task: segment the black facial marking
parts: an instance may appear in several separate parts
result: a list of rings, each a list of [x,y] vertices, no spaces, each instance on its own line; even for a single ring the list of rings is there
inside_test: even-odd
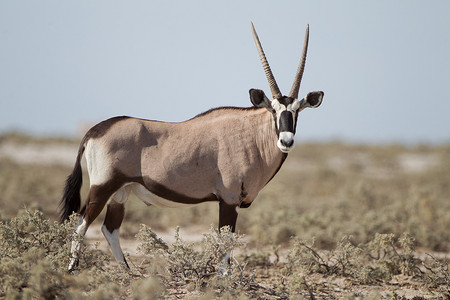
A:
[[[277,99],[279,103],[287,107],[290,103],[291,105],[295,99],[290,97],[282,96],[284,97],[282,97],[278,99]]]
[[[294,135],[296,134],[297,124],[298,119],[298,115],[299,111],[297,110],[295,113],[295,118],[294,123],[295,121],[294,126],[294,132],[293,130]]]
[[[283,111],[282,113],[281,111],[279,122],[279,131],[282,132],[294,132],[294,122],[293,117],[291,112],[287,111]]]

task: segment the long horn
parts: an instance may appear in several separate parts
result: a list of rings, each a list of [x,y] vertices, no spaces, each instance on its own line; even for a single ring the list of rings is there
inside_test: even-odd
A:
[[[289,96],[289,97],[294,98],[298,98],[299,91],[300,85],[302,78],[306,61],[307,52],[309,36],[309,23],[306,28],[306,30],[303,48],[302,53],[301,60],[298,67],[294,82],[291,89]]]
[[[260,42],[259,39],[252,22],[251,23],[252,29],[255,42],[263,67],[265,73],[269,83],[273,98],[276,99],[282,97],[282,95],[279,89],[271,70],[268,62],[266,58]]]

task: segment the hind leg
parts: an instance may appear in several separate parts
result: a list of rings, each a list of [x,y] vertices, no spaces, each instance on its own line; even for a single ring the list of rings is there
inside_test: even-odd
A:
[[[79,226],[77,228],[72,239],[71,248],[71,258],[69,264],[68,271],[72,271],[77,268],[77,267],[79,263],[79,255],[81,244],[81,240],[84,236],[88,228],[88,226],[85,220],[83,219]]]
[[[129,190],[127,188],[123,188],[116,192],[116,193],[107,204],[107,210],[103,226],[102,227],[102,232],[109,244],[111,250],[116,260],[117,261],[125,264],[129,269],[129,266],[125,258],[122,250],[120,245],[119,234],[120,227],[124,217],[125,212],[124,205],[127,199],[129,194]]]
[[[83,218],[81,224],[77,228],[72,242],[71,249],[71,258],[68,270],[71,271],[75,269],[78,265],[79,261],[79,257],[81,245],[80,239],[84,237],[88,228],[102,210],[112,193],[111,188],[106,186],[91,186],[87,199],[85,207],[83,209]]]

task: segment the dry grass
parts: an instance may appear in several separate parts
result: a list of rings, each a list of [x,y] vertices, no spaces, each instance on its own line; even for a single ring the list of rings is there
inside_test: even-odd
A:
[[[15,234],[22,237],[22,261],[16,261],[15,254],[0,257],[0,270],[10,276],[23,276],[22,285],[0,290],[0,297],[7,297],[32,295],[46,297],[47,293],[63,298],[75,295],[81,290],[83,296],[100,297],[138,298],[146,293],[172,298],[192,296],[199,297],[221,296],[225,298],[235,297],[284,298],[294,297],[317,298],[355,298],[372,296],[376,298],[450,297],[448,263],[444,258],[449,255],[450,236],[450,146],[421,146],[409,147],[398,145],[375,146],[329,143],[298,145],[274,180],[263,190],[249,209],[240,209],[237,227],[240,233],[245,235],[246,247],[236,245],[234,268],[226,279],[217,275],[217,264],[211,261],[204,275],[198,270],[181,278],[179,268],[189,265],[201,266],[203,256],[213,249],[211,243],[205,246],[183,243],[167,244],[167,249],[157,254],[149,248],[138,257],[132,257],[131,261],[143,261],[132,268],[134,273],[128,273],[108,262],[100,250],[86,250],[85,270],[75,275],[69,275],[49,261],[43,245],[30,244],[32,226]],[[38,223],[48,222],[46,231],[63,236],[65,231],[53,223],[65,179],[72,169],[65,164],[17,163],[0,152],[0,214],[3,248],[21,226],[15,225],[28,219],[38,218]],[[163,209],[148,207],[132,196],[126,207],[127,211],[122,231],[123,238],[134,239],[142,223],[156,230],[172,230],[177,226],[202,228],[205,233],[211,225],[217,226],[218,207],[215,203],[204,204],[188,209]],[[0,145],[64,144],[77,145],[73,141],[62,139],[31,139],[17,134],[0,136]],[[25,206],[31,212],[38,208],[44,215],[20,212]],[[148,231],[141,243],[143,248],[151,239]],[[54,243],[62,247],[68,243],[64,237]],[[89,264],[89,257],[95,257],[102,265]],[[52,288],[43,291],[37,282],[43,282]],[[27,259],[38,263],[36,268],[31,267]],[[90,280],[88,285],[81,284],[83,278]],[[84,196],[87,192],[86,184],[81,191]],[[43,276],[51,268],[53,273]],[[57,264],[64,265],[62,257]],[[189,260],[182,262],[181,256]]]

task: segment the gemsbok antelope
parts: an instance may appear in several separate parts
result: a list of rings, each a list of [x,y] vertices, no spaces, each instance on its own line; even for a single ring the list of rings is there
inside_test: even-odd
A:
[[[106,120],[92,127],[82,139],[72,174],[68,176],[60,206],[60,218],[62,222],[75,212],[79,212],[83,218],[76,230],[75,236],[83,237],[90,225],[107,204],[107,209],[102,231],[116,260],[127,265],[119,240],[119,229],[124,217],[124,205],[131,191],[147,205],[166,207],[175,207],[183,205],[192,205],[208,201],[219,202],[219,228],[229,225],[234,233],[238,213],[236,208],[248,208],[260,191],[277,173],[293,146],[299,112],[308,107],[319,107],[325,94],[321,91],[310,92],[303,99],[298,100],[299,89],[305,65],[310,28],[307,25],[301,59],[289,96],[282,96],[272,73],[255,30],[251,23],[254,40],[272,93],[272,101],[260,89],[250,89],[249,94],[253,106],[248,108],[226,107],[215,108],[186,121],[178,123],[169,123],[122,116]],[[90,181],[90,187],[85,204],[81,209],[80,189],[82,185],[82,171],[80,162],[84,152]],[[80,246],[78,239],[73,239],[69,271],[77,266]]]

